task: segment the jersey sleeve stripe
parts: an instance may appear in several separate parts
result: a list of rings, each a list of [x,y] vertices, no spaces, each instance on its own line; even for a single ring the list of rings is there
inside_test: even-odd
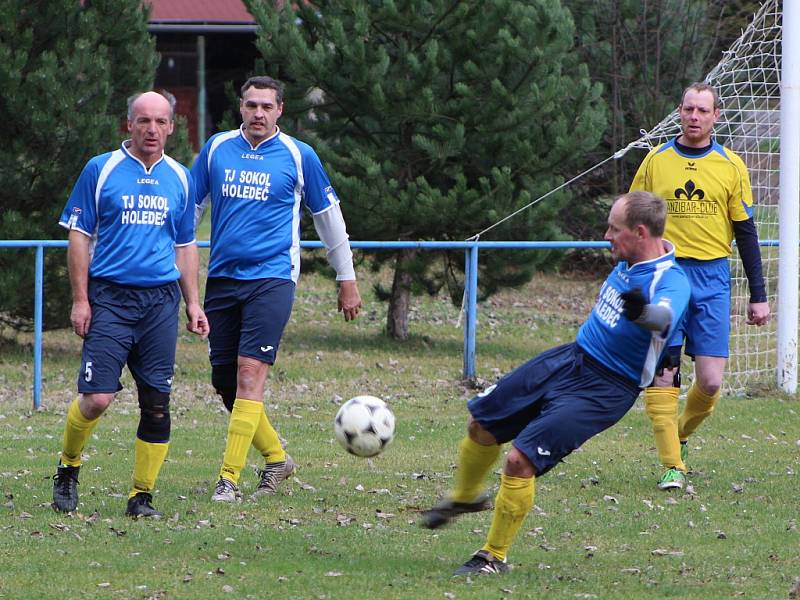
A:
[[[241,134],[240,130],[236,129],[217,135],[212,141],[208,151],[207,162],[208,171],[211,172],[211,163],[212,157],[216,149],[224,142],[236,138]]]

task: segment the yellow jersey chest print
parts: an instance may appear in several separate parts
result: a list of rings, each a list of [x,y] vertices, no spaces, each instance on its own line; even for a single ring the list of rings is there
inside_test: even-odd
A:
[[[630,190],[643,190],[652,192],[667,200],[668,216],[664,237],[675,244],[677,257],[709,260],[730,255],[733,236],[732,221],[747,220],[752,212],[752,194],[745,164],[736,154],[715,142],[699,156],[687,156],[678,149],[673,140],[653,149],[641,164]]]

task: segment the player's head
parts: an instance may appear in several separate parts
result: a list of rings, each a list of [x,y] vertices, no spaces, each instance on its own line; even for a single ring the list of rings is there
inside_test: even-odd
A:
[[[127,119],[132,121],[133,115],[133,105],[138,99],[146,93],[155,93],[164,97],[169,104],[170,110],[170,117],[173,122],[177,103],[176,97],[171,93],[165,89],[161,89],[153,92],[137,93],[130,96],[127,100]]]
[[[267,76],[256,76],[247,80],[241,88],[240,109],[245,135],[252,145],[256,145],[276,132],[278,118],[282,115],[284,88],[283,84],[279,81]]]
[[[705,83],[693,83],[684,90],[679,108],[679,112],[682,134],[679,141],[683,144],[692,147],[703,147],[710,144],[713,127],[720,115],[721,105],[719,95],[714,87]]]
[[[642,191],[633,191],[618,197],[609,212],[608,223],[605,239],[611,243],[612,257],[616,260],[623,260],[633,264],[639,261],[655,257],[654,252],[660,252],[662,247],[661,240],[665,227],[667,211],[666,202],[658,196],[650,192]]]
[[[169,98],[164,94],[153,91],[143,93],[132,96],[128,101],[128,130],[131,135],[131,141],[128,148],[133,155],[149,166],[159,159],[163,153],[168,136],[172,134],[174,127],[174,97],[169,93]]]

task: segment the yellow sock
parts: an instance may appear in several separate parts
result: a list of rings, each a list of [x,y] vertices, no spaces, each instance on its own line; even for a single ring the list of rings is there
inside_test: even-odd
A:
[[[645,390],[645,409],[652,422],[653,431],[660,460],[666,468],[676,468],[686,473],[686,468],[680,457],[680,445],[678,433],[678,420],[677,416],[679,387],[652,387]]]
[[[461,441],[459,455],[459,462],[455,477],[455,486],[450,495],[451,499],[458,502],[470,502],[476,499],[485,487],[485,478],[500,453],[501,445],[484,446],[477,443],[467,436]]]
[[[262,410],[258,424],[253,437],[252,444],[262,455],[267,463],[272,463],[284,461],[286,454],[281,444],[280,437],[270,422],[264,410]]]
[[[169,443],[156,443],[146,442],[136,437],[135,442],[134,467],[133,478],[133,487],[129,494],[130,498],[141,492],[152,493],[155,487],[155,483],[161,468],[168,452]]]
[[[229,421],[227,441],[220,475],[237,485],[241,471],[245,464],[248,450],[251,444],[261,416],[264,412],[263,403],[236,397]]]
[[[691,387],[688,392],[685,406],[678,423],[678,428],[680,440],[685,441],[713,411],[720,396],[719,389],[714,395],[706,395],[695,382]]]
[[[535,485],[535,478],[521,478],[513,477],[503,474],[501,478],[501,487],[496,497],[492,522],[486,542],[482,549],[490,553],[499,560],[505,560],[510,546],[518,532],[526,516],[533,505]]]
[[[64,433],[61,459],[61,464],[78,468],[81,464],[81,453],[88,438],[99,420],[99,417],[92,419],[87,419],[80,410],[79,401],[77,398],[71,404],[68,410]]]

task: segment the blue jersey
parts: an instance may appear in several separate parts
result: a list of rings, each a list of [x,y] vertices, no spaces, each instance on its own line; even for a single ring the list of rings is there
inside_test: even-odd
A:
[[[619,262],[601,287],[596,303],[588,319],[579,329],[576,340],[589,355],[612,371],[622,375],[644,387],[648,386],[651,382],[672,330],[680,325],[689,302],[690,288],[687,276],[675,260],[673,245],[665,241],[666,255],[630,266],[624,261]],[[647,303],[665,306],[671,310],[672,316],[669,328],[660,332],[649,331],[630,321],[623,315],[621,293],[640,287]]]
[[[298,279],[300,263],[300,218],[303,205],[316,215],[336,205],[338,200],[318,157],[310,146],[279,131],[253,148],[240,129],[218,134],[209,139],[198,156],[191,171],[197,190],[197,222],[207,207],[211,204],[211,249],[208,276],[248,280],[267,278]]]
[[[175,263],[175,247],[194,243],[194,199],[189,172],[185,167],[166,155],[148,169],[122,145],[121,149],[94,157],[86,164],[75,185],[58,223],[68,229],[80,231],[91,238],[89,276],[122,285],[140,287],[156,287],[179,279],[180,273]]]

